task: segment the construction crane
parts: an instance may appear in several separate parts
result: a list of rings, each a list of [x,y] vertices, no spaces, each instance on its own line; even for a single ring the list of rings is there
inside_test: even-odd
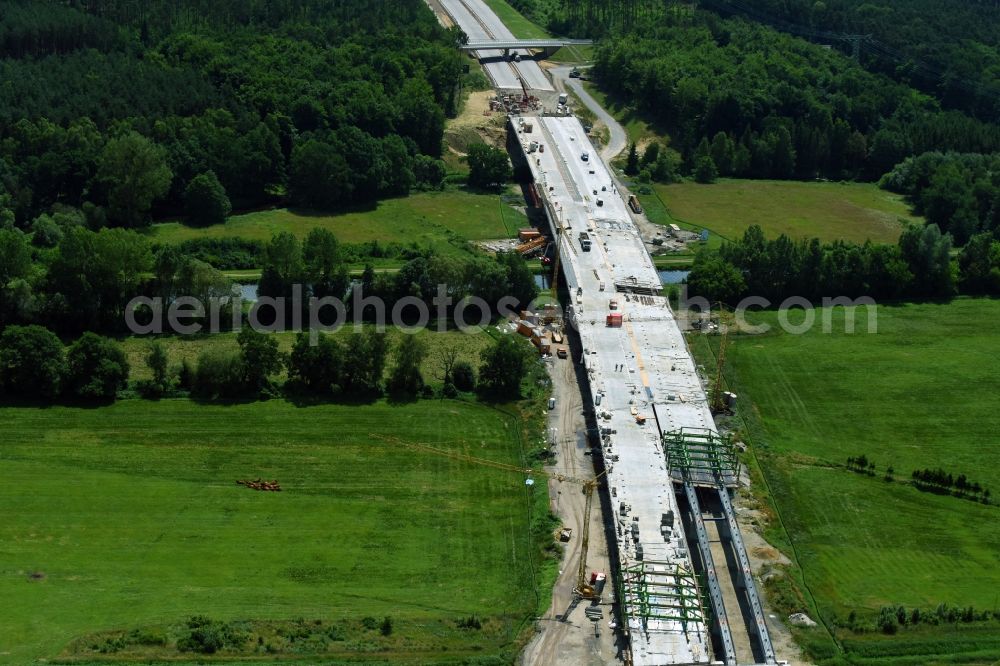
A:
[[[590,522],[594,492],[605,472],[587,480],[559,473],[518,466],[477,457],[455,451],[404,440],[395,436],[370,433],[369,436],[373,439],[402,446],[416,451],[449,458],[471,464],[484,466],[527,475],[542,475],[560,482],[569,482],[581,486],[585,497],[584,523],[581,539],[581,550],[575,594],[584,599],[594,599],[596,591],[586,577],[589,544]]]
[[[556,233],[554,241],[555,245],[555,255],[553,263],[553,270],[551,283],[550,287],[554,298],[558,299],[558,294],[559,276],[561,256],[560,246],[561,238],[563,231],[557,220],[557,224]]]
[[[525,81],[518,73],[517,77],[523,91],[523,104],[527,109],[529,106],[531,97],[529,93],[529,90]]]
[[[721,337],[718,354],[715,380],[710,401],[710,409],[715,415],[727,411],[728,405],[723,391],[724,383],[724,369],[727,349],[729,341],[729,330],[732,320],[732,315],[725,310],[723,305],[720,301],[718,305],[719,319],[719,330]]]
[[[598,484],[597,478],[584,482],[583,489],[585,496],[585,505],[583,531],[581,538],[581,551],[575,593],[584,599],[593,599],[596,592],[595,588],[588,581],[586,575],[589,544],[590,521],[593,497],[593,492]]]

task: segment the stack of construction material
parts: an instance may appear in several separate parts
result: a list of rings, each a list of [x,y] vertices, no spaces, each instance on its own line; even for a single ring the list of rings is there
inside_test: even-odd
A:
[[[237,485],[242,485],[248,488],[260,491],[273,492],[279,492],[282,490],[280,485],[276,480],[270,481],[264,481],[259,478],[255,480],[236,480]]]

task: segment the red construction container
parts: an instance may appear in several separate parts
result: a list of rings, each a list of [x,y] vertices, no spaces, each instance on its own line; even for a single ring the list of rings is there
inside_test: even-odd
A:
[[[606,323],[608,327],[621,327],[623,322],[623,318],[622,313],[618,312],[612,312],[607,315]]]

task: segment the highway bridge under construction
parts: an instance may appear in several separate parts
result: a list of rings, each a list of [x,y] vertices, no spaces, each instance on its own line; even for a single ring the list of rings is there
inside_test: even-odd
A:
[[[606,498],[618,553],[613,580],[620,624],[627,637],[625,661],[644,666],[717,663],[734,665],[778,664],[730,496],[739,481],[739,460],[730,440],[718,433],[702,382],[668,300],[662,295],[658,273],[612,176],[576,117],[509,116],[511,155],[526,163],[556,242],[570,303],[566,317],[579,334],[582,353],[576,361],[584,364],[599,437],[600,457],[607,474]]]
[[[706,393],[695,364],[632,215],[610,173],[576,116],[509,115],[509,148],[514,161],[529,169],[535,194],[531,199],[544,208],[570,302],[565,320],[578,332],[581,352],[575,361],[584,365],[594,422],[596,462],[607,472],[603,493],[618,626],[623,635],[622,660],[638,666],[715,663],[730,666],[778,664],[730,496],[740,479],[739,459],[730,440],[717,431]],[[500,91],[521,87],[524,93],[555,90],[536,61],[510,59],[510,49],[520,45],[483,0],[439,0],[441,6],[468,36],[492,81]]]

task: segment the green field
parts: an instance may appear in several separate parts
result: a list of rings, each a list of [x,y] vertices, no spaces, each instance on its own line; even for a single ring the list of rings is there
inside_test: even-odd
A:
[[[505,0],[485,0],[486,5],[494,12],[517,39],[541,39],[548,38],[549,34],[541,27],[535,24],[522,15]]]
[[[843,240],[861,243],[869,239],[874,242],[895,243],[903,229],[898,220],[917,221],[901,197],[880,189],[874,184],[858,183],[735,180],[723,180],[709,186],[691,182],[654,186],[655,191],[674,220],[710,230],[715,234],[730,239],[738,238],[751,225],[760,225],[768,237],[775,237],[783,233],[794,239],[817,237],[824,241]]]
[[[223,226],[193,227],[174,222],[154,225],[151,232],[154,241],[178,243],[191,239],[237,237],[267,241],[276,233],[288,231],[303,239],[313,227],[331,230],[342,243],[360,243],[369,241],[411,243],[428,246],[445,253],[461,251],[463,241],[514,237],[519,227],[527,226],[527,218],[496,195],[474,193],[459,189],[449,189],[442,192],[417,193],[408,197],[381,201],[373,209],[332,215],[285,209],[272,210],[233,216]]]
[[[772,521],[769,538],[796,559],[808,588],[826,622],[843,621],[852,610],[869,617],[882,606],[900,604],[932,611],[939,603],[990,610],[998,608],[1000,584],[1000,507],[918,491],[908,483],[912,470],[932,467],[967,476],[1000,493],[1000,449],[993,445],[1000,423],[996,402],[1000,384],[994,360],[1000,353],[1000,340],[988,322],[1000,321],[1000,301],[962,299],[949,304],[925,304],[878,308],[878,334],[866,334],[864,311],[859,311],[857,334],[843,334],[843,309],[833,313],[834,334],[793,335],[781,332],[735,338],[727,353],[727,380],[740,397],[738,428],[749,437],[767,483],[755,489],[771,499],[781,520]],[[940,639],[955,627],[909,629],[879,648],[886,655],[907,645],[907,633]],[[863,454],[877,463],[875,478],[846,470],[846,458]],[[691,342],[704,363],[711,364],[718,339],[695,335]],[[984,641],[1000,659],[1000,622],[993,621]],[[776,325],[776,314],[764,313],[750,319]],[[893,483],[882,479],[888,465],[896,470]]]
[[[528,496],[522,476],[372,441],[368,433],[403,434],[406,438],[509,463],[523,463],[518,420],[480,404],[427,400],[409,405],[323,406],[300,408],[281,400],[234,406],[203,406],[187,400],[124,401],[103,408],[4,408],[0,536],[0,662],[21,663],[60,655],[74,639],[97,632],[145,626],[165,627],[197,614],[220,620],[312,620],[358,622],[365,616],[392,616],[397,629],[388,640],[375,631],[324,646],[330,654],[389,650],[423,663],[443,657],[495,653],[515,640],[523,622],[538,606],[535,550],[528,526],[532,506],[545,508],[547,500]],[[279,479],[284,493],[256,492],[234,484],[237,478]],[[483,619],[483,630],[457,630],[454,622],[474,614]],[[300,644],[294,656],[308,656]]]
[[[593,60],[594,56],[594,46],[587,46],[571,45],[560,48],[547,59],[552,62],[564,64],[586,63]]]

